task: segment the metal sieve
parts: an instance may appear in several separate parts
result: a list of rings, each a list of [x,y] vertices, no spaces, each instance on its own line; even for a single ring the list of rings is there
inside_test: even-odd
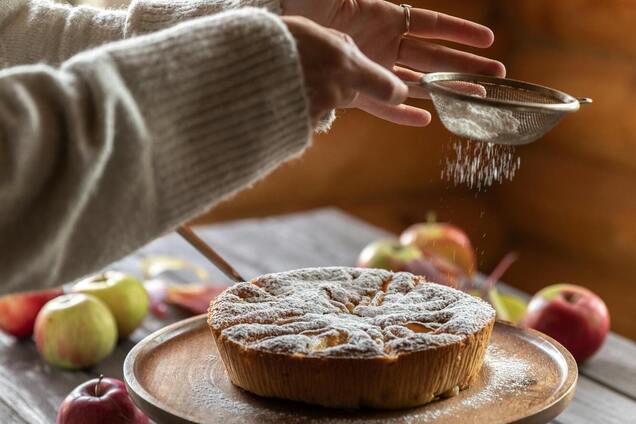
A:
[[[425,75],[418,84],[427,90],[443,125],[452,133],[463,138],[496,144],[519,145],[531,143],[542,137],[555,126],[566,114],[578,111],[581,104],[592,103],[590,98],[576,98],[560,91],[534,84],[508,79],[461,73],[439,72]]]

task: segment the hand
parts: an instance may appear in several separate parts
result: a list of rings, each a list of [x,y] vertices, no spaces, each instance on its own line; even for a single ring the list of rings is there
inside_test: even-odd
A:
[[[388,70],[365,56],[348,35],[321,26],[303,17],[296,16],[282,18],[296,41],[309,102],[311,119],[314,126],[330,111],[336,108],[349,107],[361,97],[387,107],[398,105],[407,100],[408,88],[398,77]]]
[[[302,15],[320,24],[349,34],[364,54],[374,61],[391,70],[402,79],[408,81],[418,81],[423,72],[450,71],[463,72],[500,76],[505,76],[505,68],[500,62],[436,44],[426,40],[444,40],[480,48],[490,47],[495,39],[491,30],[479,24],[429,10],[412,8],[409,37],[402,36],[406,28],[405,12],[402,7],[383,0],[282,0],[283,13],[287,15]],[[387,120],[401,124],[419,126],[427,125],[431,119],[430,114],[425,110],[406,105],[385,105],[361,94],[351,105]],[[414,98],[429,98],[424,89],[412,88],[409,95]]]

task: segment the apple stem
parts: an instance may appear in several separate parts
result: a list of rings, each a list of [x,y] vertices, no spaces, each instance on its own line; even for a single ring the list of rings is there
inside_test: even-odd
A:
[[[100,385],[104,377],[103,374],[100,374],[98,381],[95,387],[95,397],[99,397],[100,395]]]
[[[563,294],[564,299],[569,303],[571,304],[575,304],[578,300],[580,296],[576,293],[567,292]]]
[[[486,279],[483,284],[484,291],[487,291],[491,288],[500,280],[503,275],[518,258],[518,254],[515,252],[510,252],[505,255],[488,277]]]
[[[437,216],[435,211],[430,210],[430,211],[427,212],[426,218],[426,222],[430,224],[433,224],[437,222]]]

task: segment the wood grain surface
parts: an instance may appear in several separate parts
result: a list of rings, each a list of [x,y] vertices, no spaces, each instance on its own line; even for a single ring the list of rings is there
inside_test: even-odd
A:
[[[345,410],[322,408],[289,401],[260,398],[237,388],[228,379],[204,316],[200,316],[173,325],[153,334],[136,346],[127,357],[124,369],[126,381],[134,398],[146,413],[165,424],[218,423],[271,424],[282,422],[304,424],[424,423],[433,420],[439,424],[451,424],[460,421],[469,424],[515,422],[519,424],[544,424],[563,410],[571,400],[577,378],[576,363],[566,350],[538,332],[526,331],[501,323],[496,323],[482,371],[471,386],[454,397],[419,407],[393,411],[367,410]]]
[[[214,247],[248,279],[263,273],[309,266],[353,265],[360,250],[371,241],[389,234],[333,209],[324,209],[312,212],[260,220],[248,220],[197,229],[197,233]],[[128,341],[120,344],[114,354],[95,368],[82,372],[72,372],[55,369],[43,363],[31,341],[17,342],[8,336],[0,335],[0,423],[48,424],[54,422],[58,405],[75,386],[100,373],[111,377],[122,378],[123,360],[130,349],[144,337],[169,323],[186,318],[185,314],[171,309],[170,317],[161,321],[149,316],[142,328],[136,331]],[[610,336],[608,342],[600,353],[582,368],[577,392],[571,405],[555,422],[566,424],[626,423],[636,415],[636,397],[633,389],[636,378],[636,344],[617,336]],[[211,280],[220,283],[230,283],[221,273],[213,269],[198,253],[175,234],[170,234],[148,245],[135,254],[108,267],[140,274],[140,259],[152,254],[167,254],[184,258],[209,270]]]

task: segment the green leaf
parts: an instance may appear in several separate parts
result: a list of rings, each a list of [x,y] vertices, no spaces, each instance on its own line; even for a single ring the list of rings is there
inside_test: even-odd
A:
[[[525,316],[527,306],[526,302],[522,299],[515,296],[507,295],[500,295],[501,300],[508,312],[509,321],[515,324],[519,324]]]
[[[526,308],[526,302],[520,298],[516,296],[504,294],[500,294],[494,286],[488,292],[488,299],[496,311],[498,319],[510,322],[514,324],[519,324],[525,316]]]

